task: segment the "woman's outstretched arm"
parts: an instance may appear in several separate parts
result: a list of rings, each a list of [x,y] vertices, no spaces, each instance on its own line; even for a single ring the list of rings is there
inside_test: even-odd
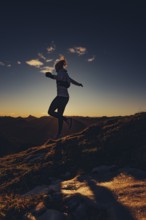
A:
[[[83,87],[84,86],[80,83],[76,81],[71,78],[70,77],[70,82],[75,85]]]
[[[58,76],[54,75],[50,72],[46,72],[45,76],[46,74],[46,77],[48,77],[52,79],[56,79],[57,77]]]

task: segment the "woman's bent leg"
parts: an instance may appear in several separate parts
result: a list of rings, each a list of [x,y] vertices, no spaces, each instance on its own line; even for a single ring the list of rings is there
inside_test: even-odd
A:
[[[69,99],[68,97],[61,97],[57,96],[52,102],[49,108],[48,113],[49,114],[54,117],[57,118],[58,118],[58,129],[57,136],[58,138],[61,134],[63,125],[63,121],[66,121],[67,119],[67,118],[63,116],[64,111]],[[56,112],[55,110],[57,109],[58,111]]]
[[[48,114],[54,117],[58,118],[58,112],[55,112],[56,108],[57,110],[59,105],[58,97],[56,97],[52,102],[50,105],[49,109],[48,110]]]
[[[59,113],[58,122],[58,131],[57,136],[60,136],[62,131],[63,125],[63,121],[66,121],[67,119],[67,118],[63,116],[64,111],[69,99],[68,97],[62,97],[60,98],[61,102],[61,103],[58,108],[58,115]]]

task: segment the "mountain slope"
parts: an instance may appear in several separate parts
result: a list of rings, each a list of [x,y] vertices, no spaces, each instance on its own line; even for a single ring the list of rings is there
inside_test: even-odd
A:
[[[0,189],[5,189],[5,180],[8,185],[6,189],[13,187],[13,182],[18,182],[18,186],[26,178],[26,182],[31,182],[31,178],[35,177],[39,182],[46,178],[45,173],[49,175],[58,175],[59,171],[55,167],[64,171],[71,170],[76,173],[78,170],[89,171],[92,167],[103,164],[109,165],[128,166],[144,169],[146,166],[146,114],[138,114],[131,116],[111,119],[104,121],[97,125],[94,125],[80,132],[63,138],[58,140],[51,140],[45,145],[34,147],[16,154],[10,155],[0,159],[1,170],[4,170],[4,175],[0,175],[4,182],[0,187]],[[14,187],[14,190],[19,190],[19,188]]]
[[[42,145],[48,138],[52,138],[57,131],[57,121],[55,118],[49,117],[44,117],[38,118],[31,116],[30,116],[26,118],[17,117],[19,118],[5,117],[0,117],[0,157],[11,153],[15,153],[37,145]],[[73,125],[71,129],[69,130],[66,124],[64,124],[63,131],[63,136],[75,133],[82,130],[86,127],[94,122],[98,121],[98,118],[94,118],[77,117],[73,117]]]
[[[11,200],[9,195],[13,195],[11,201],[15,199],[23,202],[22,195],[28,196],[33,189],[35,198],[29,198],[29,205],[26,201],[25,207],[18,206],[21,210],[21,217],[26,212],[28,205],[30,210],[40,202],[47,204],[47,207],[60,211],[61,206],[64,212],[68,213],[68,219],[85,219],[83,218],[71,218],[70,213],[75,214],[65,209],[66,203],[69,208],[69,201],[75,202],[80,201],[89,208],[88,219],[93,219],[92,212],[101,219],[116,219],[120,220],[122,217],[108,217],[110,216],[119,216],[121,212],[125,214],[124,220],[134,220],[133,214],[140,220],[145,216],[146,212],[144,212],[145,208],[143,204],[146,193],[146,174],[145,170],[146,164],[146,113],[140,113],[132,116],[105,118],[96,124],[89,127],[78,133],[70,135],[58,140],[49,140],[46,144],[28,149],[19,153],[6,156],[0,159],[0,181],[1,183],[0,188],[2,201]],[[61,190],[63,208],[58,200],[53,197],[52,206],[49,206],[51,193],[56,197],[56,188],[58,183]],[[102,204],[95,205],[91,203],[93,195],[91,192],[95,191],[94,200],[99,193],[105,194],[105,199]],[[132,192],[137,197],[137,203],[132,203],[131,209],[131,215],[125,206],[131,207],[129,201],[133,202]],[[8,217],[12,212],[6,205],[4,211]],[[42,199],[41,188],[46,197]],[[119,200],[114,197],[114,193],[118,196]],[[67,196],[63,190],[63,188],[67,190]],[[115,205],[113,211],[110,204]],[[39,191],[37,201],[36,199],[37,191]],[[87,189],[87,184],[90,189],[88,193]],[[129,192],[125,189],[129,186]],[[109,198],[109,204],[105,203]],[[100,202],[98,198],[95,202]],[[21,219],[16,217],[16,214],[14,219]],[[127,186],[124,181],[127,180]],[[87,194],[83,193],[84,189]],[[16,213],[19,214],[17,208]],[[111,210],[109,214],[107,210]],[[14,212],[14,205],[12,205],[13,209]],[[36,218],[41,220],[41,217]],[[59,208],[56,207],[58,203]],[[143,199],[141,203],[139,201]],[[84,183],[85,185],[82,190]]]

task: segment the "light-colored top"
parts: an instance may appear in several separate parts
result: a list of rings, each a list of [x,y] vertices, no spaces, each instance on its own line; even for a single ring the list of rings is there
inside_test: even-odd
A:
[[[68,97],[69,97],[68,89],[65,87],[58,84],[57,81],[68,82],[66,83],[70,84],[70,78],[66,70],[62,69],[58,71],[57,74],[56,78],[57,92],[57,96]]]
[[[71,83],[77,86],[82,86],[82,87],[84,86],[80,83],[69,77],[69,76],[66,69],[63,68],[61,69],[58,71],[57,70],[57,75],[55,75],[49,72],[46,73],[46,76],[52,79],[56,80],[57,90],[57,96],[65,97],[69,97],[68,88],[69,88]]]

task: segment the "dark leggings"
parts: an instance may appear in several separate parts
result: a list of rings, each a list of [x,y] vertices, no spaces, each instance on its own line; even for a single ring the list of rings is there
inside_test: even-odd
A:
[[[63,121],[66,121],[67,119],[67,118],[63,116],[64,111],[67,104],[69,100],[69,97],[65,97],[57,96],[52,102],[48,110],[48,114],[56,118],[58,118],[58,131],[57,135],[58,137],[61,133],[63,125]]]

